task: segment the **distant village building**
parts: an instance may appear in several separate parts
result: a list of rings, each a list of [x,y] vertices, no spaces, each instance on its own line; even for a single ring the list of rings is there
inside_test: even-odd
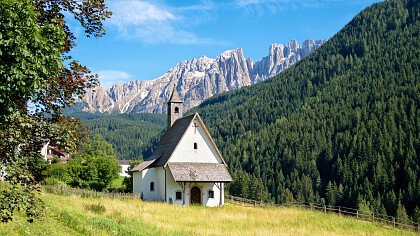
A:
[[[49,141],[48,143],[44,145],[40,152],[44,159],[46,161],[50,163],[54,158],[55,157],[59,158],[60,162],[67,163],[70,159],[70,153],[67,152],[63,149],[57,146],[50,145]]]
[[[120,165],[121,169],[119,175],[125,177],[129,177],[128,171],[129,165],[130,167],[129,160],[118,160],[118,164]]]
[[[227,166],[218,149],[198,113],[186,117],[182,117],[182,101],[174,88],[168,104],[168,128],[161,140],[158,144],[152,156],[130,170],[133,174],[133,192],[141,195],[142,199],[146,201],[161,201],[174,204],[185,205],[198,204],[208,206],[220,206],[224,204],[224,189],[225,183],[233,181],[228,171]]]

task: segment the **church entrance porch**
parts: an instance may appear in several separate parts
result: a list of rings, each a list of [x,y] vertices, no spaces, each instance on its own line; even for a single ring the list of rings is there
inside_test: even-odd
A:
[[[199,187],[195,186],[191,188],[191,196],[190,203],[193,204],[200,204],[201,206],[201,191]]]

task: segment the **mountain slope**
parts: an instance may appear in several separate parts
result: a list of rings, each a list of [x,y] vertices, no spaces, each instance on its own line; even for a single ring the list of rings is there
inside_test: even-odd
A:
[[[178,92],[184,99],[185,110],[189,109],[198,105],[205,99],[223,92],[237,89],[243,86],[251,85],[277,74],[281,71],[289,67],[301,59],[320,46],[325,41],[321,40],[314,41],[308,38],[300,47],[296,40],[292,40],[289,44],[285,45],[279,44],[274,44],[270,46],[269,55],[260,61],[254,63],[250,58],[245,59],[242,49],[229,50],[214,58],[203,57],[181,62],[162,76],[154,80],[148,81],[133,81],[123,84],[117,84],[113,86],[108,90],[98,86],[95,92],[88,92],[82,100],[87,103],[83,110],[89,112],[114,113],[166,113],[166,103],[174,86],[176,86]]]
[[[257,199],[274,197],[277,202],[297,201],[316,202],[362,208],[385,214],[407,217],[406,212],[414,220],[420,220],[420,46],[420,10],[419,1],[394,1],[375,4],[359,14],[338,33],[316,51],[276,77],[249,87],[215,96],[207,100],[191,112],[199,112],[214,137],[234,176],[235,182],[230,185],[230,191],[234,194]],[[252,178],[262,180],[268,191],[256,190]]]
[[[145,113],[139,114],[105,114],[97,113],[93,114],[81,112],[68,111],[66,112],[82,119],[82,121],[89,129],[92,135],[100,134],[103,139],[112,144],[118,160],[140,160],[151,155],[154,146],[166,127],[166,115],[158,114],[149,114]]]

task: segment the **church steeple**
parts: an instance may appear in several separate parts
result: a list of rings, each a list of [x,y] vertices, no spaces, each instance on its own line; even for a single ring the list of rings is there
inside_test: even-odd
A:
[[[183,102],[181,98],[179,96],[176,90],[176,88],[174,85],[173,90],[171,96],[168,102],[168,108],[167,112],[168,120],[167,128],[169,129],[173,124],[176,120],[182,117],[182,108]]]

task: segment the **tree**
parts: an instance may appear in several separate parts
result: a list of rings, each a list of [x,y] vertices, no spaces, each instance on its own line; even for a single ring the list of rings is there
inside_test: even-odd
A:
[[[69,185],[73,187],[94,189],[98,191],[101,191],[108,187],[112,181],[118,177],[120,171],[120,167],[116,159],[115,153],[112,147],[112,145],[103,140],[100,136],[96,135],[93,139],[83,139],[83,145],[78,146],[79,149],[71,160],[65,165],[60,163],[52,164],[48,167],[46,174],[48,181],[55,182],[61,182]]]
[[[17,209],[25,210],[29,222],[40,212],[35,190],[39,189],[37,185],[42,168],[32,168],[33,163],[40,163],[39,149],[48,141],[55,143],[68,151],[73,151],[80,136],[79,124],[77,119],[70,117],[65,119],[61,114],[61,109],[75,102],[76,98],[82,96],[87,88],[91,88],[97,84],[97,76],[89,75],[90,71],[76,61],[71,61],[67,54],[74,46],[74,37],[67,26],[63,12],[69,12],[85,27],[87,36],[92,35],[98,37],[105,33],[101,22],[111,15],[102,0],[1,0],[0,7],[0,157],[2,167],[6,167],[6,182],[0,189],[0,219],[5,222],[13,219],[13,212]],[[70,61],[66,67],[64,60]],[[27,109],[30,104],[32,109]]]
[[[405,208],[402,204],[400,200],[398,203],[398,206],[396,216],[398,218],[399,222],[405,224],[409,221],[409,217],[408,216]]]

